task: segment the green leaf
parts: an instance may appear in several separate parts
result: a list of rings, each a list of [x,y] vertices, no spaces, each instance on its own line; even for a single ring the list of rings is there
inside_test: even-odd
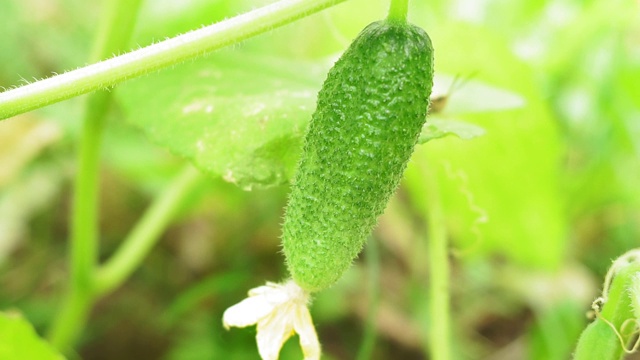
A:
[[[56,352],[51,345],[40,339],[30,323],[15,312],[0,312],[0,359],[36,359],[40,360],[55,359],[64,359],[64,357]]]
[[[435,74],[433,91],[431,97],[432,99],[446,97],[446,108],[442,109],[447,113],[472,113],[490,111],[497,111],[514,109],[523,107],[526,103],[523,97],[514,91],[492,85],[474,78],[474,72],[469,75],[464,75],[452,76],[441,74]]]
[[[186,157],[202,170],[214,176],[221,176],[226,180],[248,190],[254,187],[265,187],[287,183],[295,168],[306,127],[315,106],[316,95],[329,64],[314,64],[285,60],[241,52],[225,51],[214,56],[149,77],[134,81],[118,89],[118,96],[125,109],[128,121],[142,129],[151,140],[180,156]]]
[[[477,125],[462,121],[439,118],[430,116],[425,124],[418,140],[418,144],[423,144],[431,140],[441,138],[452,135],[464,140],[472,139],[481,136],[485,134],[485,130],[481,127]]]
[[[474,79],[519,96],[526,100],[523,106],[504,111],[464,113],[456,116],[486,129],[486,135],[470,141],[457,141],[447,138],[431,142],[423,149],[428,156],[428,167],[436,171],[450,235],[462,253],[478,256],[497,254],[517,263],[549,269],[557,267],[564,258],[567,244],[563,194],[560,182],[560,169],[562,149],[556,124],[536,83],[533,70],[515,57],[507,42],[500,35],[469,24],[449,23],[430,27],[430,33],[437,53],[440,71],[451,74],[475,74]],[[416,176],[414,186],[422,186],[423,180]]]

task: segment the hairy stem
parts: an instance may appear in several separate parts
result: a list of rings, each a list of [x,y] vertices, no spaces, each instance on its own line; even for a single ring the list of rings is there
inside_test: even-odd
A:
[[[637,302],[637,292],[640,270],[640,263],[636,262],[618,268],[610,278],[611,282],[606,288],[602,298],[604,302],[594,321],[588,325],[580,336],[573,359],[578,360],[617,360],[622,359],[626,351],[634,346],[628,342],[635,340],[633,331],[637,324],[635,315],[635,306]]]
[[[68,351],[73,344],[84,324],[95,299],[93,288],[93,279],[98,249],[98,188],[100,147],[106,114],[111,101],[111,95],[107,92],[99,92],[90,96],[86,103],[78,154],[78,163],[74,186],[71,220],[70,257],[70,282],[65,301],[54,323],[49,336],[53,345],[64,351]],[[141,0],[109,0],[107,13],[103,20],[92,58],[93,61],[97,61],[126,46],[135,23]]]
[[[14,89],[0,93],[0,120],[73,97],[100,89],[109,88],[126,80],[135,77],[200,56],[206,53],[241,41],[337,4],[347,0],[282,0],[275,3],[191,32],[100,62],[75,70]]]

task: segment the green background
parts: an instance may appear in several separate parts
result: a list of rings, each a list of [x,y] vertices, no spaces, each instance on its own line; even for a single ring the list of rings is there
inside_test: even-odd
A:
[[[637,1],[595,1],[413,0],[408,19],[426,29],[434,43],[438,91],[449,94],[447,105],[432,120],[444,129],[460,123],[459,135],[485,133],[467,140],[450,135],[419,146],[399,190],[370,240],[380,245],[380,293],[374,359],[425,359],[428,349],[427,287],[432,276],[428,271],[425,173],[438,179],[451,243],[453,328],[456,359],[567,359],[588,319],[584,316],[612,259],[639,243],[640,227],[640,6]],[[124,286],[97,303],[77,348],[77,357],[90,359],[257,359],[253,328],[226,332],[220,324],[223,310],[242,299],[248,289],[286,277],[279,241],[282,212],[303,134],[327,69],[360,30],[369,23],[386,16],[387,1],[353,0],[224,50],[118,86],[102,153],[100,223],[102,259],[111,254],[152,198],[159,193],[188,158],[212,179],[202,186],[140,268]],[[71,180],[82,101],[81,97],[0,122],[0,310],[18,311],[43,335],[56,312],[66,279],[66,243]],[[9,87],[85,65],[102,11],[99,3],[75,0],[3,1],[0,24],[0,86]],[[317,296],[311,309],[327,359],[353,359],[361,344],[368,303],[366,252],[336,286]],[[269,1],[203,0],[145,2],[130,47],[138,47],[245,12]],[[29,326],[7,316],[0,327],[21,326],[25,337],[37,341]],[[283,348],[282,359],[300,358],[295,340]],[[462,79],[447,92],[450,82]]]

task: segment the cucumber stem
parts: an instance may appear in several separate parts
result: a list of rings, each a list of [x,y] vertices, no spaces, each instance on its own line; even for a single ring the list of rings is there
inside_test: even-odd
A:
[[[408,5],[408,0],[391,0],[389,12],[387,19],[392,21],[405,22],[407,21]]]

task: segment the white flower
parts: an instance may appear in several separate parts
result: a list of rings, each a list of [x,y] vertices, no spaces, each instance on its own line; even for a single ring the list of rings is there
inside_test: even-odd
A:
[[[304,360],[320,360],[320,346],[317,336],[307,305],[309,301],[309,294],[297,285],[292,279],[283,284],[278,284],[269,282],[265,285],[252,289],[248,293],[249,297],[237,304],[227,309],[223,315],[223,325],[227,329],[232,326],[237,327],[244,327],[257,324],[257,344],[260,355],[263,360],[277,360],[281,349],[286,340],[296,332],[299,336],[299,340],[304,356]]]

